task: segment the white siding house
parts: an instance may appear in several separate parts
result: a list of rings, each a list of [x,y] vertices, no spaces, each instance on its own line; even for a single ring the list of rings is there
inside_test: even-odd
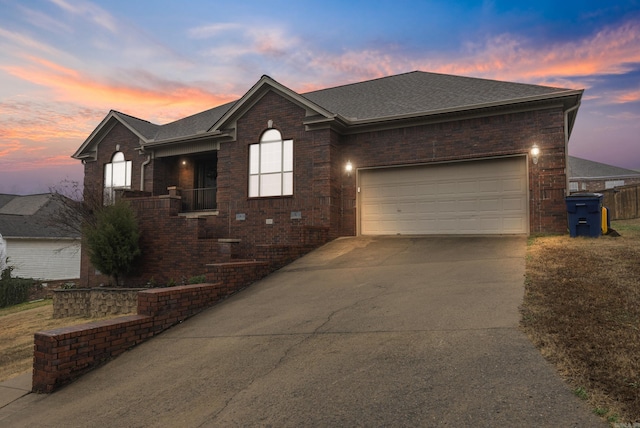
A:
[[[8,265],[13,267],[12,276],[45,280],[68,280],[80,278],[80,258],[81,238],[79,233],[55,223],[55,219],[59,214],[62,204],[53,194],[19,196],[2,194],[0,198],[0,233],[6,248],[6,255],[8,259]]]

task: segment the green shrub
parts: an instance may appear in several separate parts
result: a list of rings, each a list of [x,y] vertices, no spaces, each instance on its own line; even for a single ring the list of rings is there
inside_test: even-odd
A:
[[[29,296],[29,292],[32,285],[33,281],[29,279],[17,278],[13,278],[11,275],[13,268],[12,266],[7,266],[0,275],[0,308],[14,305],[28,301]]]
[[[84,232],[92,265],[104,274],[111,276],[114,280],[116,286],[120,285],[120,278],[130,272],[136,259],[140,255],[138,226],[134,211],[126,201],[118,200],[115,204],[103,207],[95,215],[95,223],[86,224]]]
[[[188,283],[191,284],[201,284],[206,282],[206,275],[197,275],[199,276],[194,276],[189,278]]]

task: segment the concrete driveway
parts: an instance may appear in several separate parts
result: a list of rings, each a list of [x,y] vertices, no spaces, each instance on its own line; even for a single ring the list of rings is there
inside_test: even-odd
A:
[[[0,410],[0,425],[16,427],[126,427],[313,426],[525,426],[574,427],[605,426],[565,385],[518,329],[518,307],[522,299],[526,239],[522,237],[468,238],[359,237],[338,239],[264,279],[248,289],[125,354],[52,395],[31,394]]]

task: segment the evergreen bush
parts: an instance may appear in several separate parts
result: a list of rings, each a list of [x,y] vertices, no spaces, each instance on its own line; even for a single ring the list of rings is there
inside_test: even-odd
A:
[[[106,206],[98,210],[95,214],[95,223],[86,223],[84,233],[90,259],[93,266],[101,272],[112,277],[116,286],[120,285],[120,281],[123,276],[130,272],[136,259],[140,255],[138,223],[134,212],[130,205],[124,200],[118,200],[112,205]]]

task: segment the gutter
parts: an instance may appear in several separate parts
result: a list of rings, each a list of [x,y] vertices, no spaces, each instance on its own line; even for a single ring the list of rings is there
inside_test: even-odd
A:
[[[79,241],[82,239],[81,236],[73,237],[49,237],[27,236],[10,236],[4,235],[3,238],[5,241],[9,239],[14,240],[31,240],[54,241]]]
[[[187,136],[181,136],[157,141],[153,139],[149,140],[142,146],[148,148],[154,148],[160,146],[174,143],[178,142],[181,143],[189,141],[189,142],[193,142],[206,139],[213,138],[227,137],[229,135],[218,130],[204,133],[199,133]]]
[[[145,168],[151,161],[152,157],[152,154],[149,154],[146,161],[142,163],[140,173],[141,174],[140,179],[140,191],[144,191]]]
[[[601,176],[579,177],[571,177],[572,180],[601,180],[622,179],[635,179],[640,178],[640,173],[637,175],[617,175]]]

